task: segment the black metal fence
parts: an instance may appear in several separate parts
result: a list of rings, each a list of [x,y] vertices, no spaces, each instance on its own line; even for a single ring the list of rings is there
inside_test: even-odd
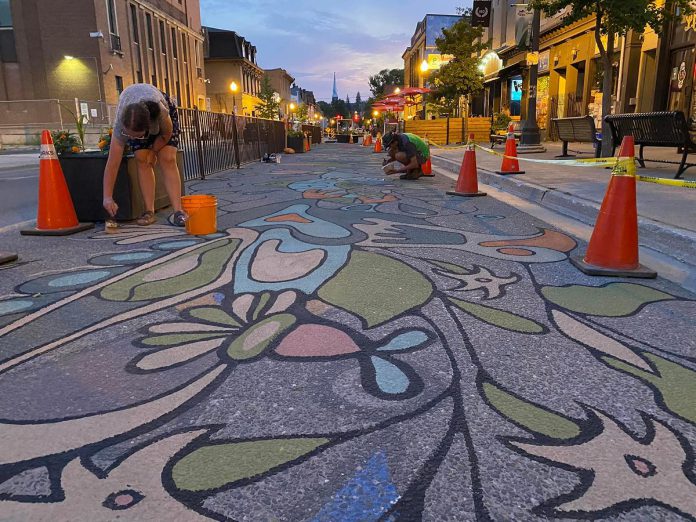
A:
[[[208,175],[225,170],[237,167],[243,164],[260,160],[265,153],[282,152],[285,146],[285,130],[283,122],[258,118],[179,108],[179,121],[181,130],[179,148],[184,152],[184,176],[186,180],[203,179]]]

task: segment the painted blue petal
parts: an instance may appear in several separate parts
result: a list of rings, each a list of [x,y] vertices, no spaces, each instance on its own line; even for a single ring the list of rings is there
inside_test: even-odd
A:
[[[410,382],[406,374],[395,365],[388,361],[376,356],[371,356],[371,361],[375,369],[376,375],[376,382],[381,391],[388,394],[398,394],[406,392],[409,386]]]
[[[111,271],[101,270],[89,270],[91,271],[81,272],[69,273],[48,281],[48,286],[54,288],[59,288],[82,285],[103,279],[111,275]]]
[[[131,253],[119,254],[111,256],[112,260],[117,262],[130,261],[134,261],[148,259],[155,256],[156,254],[149,252],[133,252]]]
[[[14,300],[0,301],[0,315],[4,315],[18,312],[26,310],[34,304],[31,300],[22,299],[20,300]]]
[[[371,457],[362,470],[358,471],[339,491],[335,493],[331,501],[325,505],[316,516],[312,518],[311,522],[355,521],[370,522],[379,520],[400,498],[396,487],[390,477],[387,459],[383,452],[378,452]]]
[[[423,343],[429,339],[425,332],[415,330],[401,334],[392,339],[388,344],[382,347],[378,348],[378,351],[396,351],[408,349]]]
[[[177,241],[162,243],[153,246],[158,249],[169,250],[174,250],[187,247],[192,246],[199,242],[195,240],[183,240],[181,241]]]

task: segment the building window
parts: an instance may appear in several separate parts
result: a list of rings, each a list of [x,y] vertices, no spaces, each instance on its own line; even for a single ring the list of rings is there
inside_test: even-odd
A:
[[[114,35],[119,35],[118,31],[116,13],[115,9],[114,0],[106,0],[107,13],[109,29],[110,33]]]
[[[156,87],[157,87],[157,78],[156,74],[153,74],[151,77],[151,84]]]
[[[142,70],[141,72],[140,70],[136,72],[136,75],[137,83],[143,83],[143,79],[144,81]]]
[[[135,5],[131,4],[130,6],[130,10],[132,26],[132,32],[133,42],[139,43],[139,31],[138,24],[137,9]]]
[[[123,83],[123,78],[120,76],[115,76],[116,89],[119,95],[123,92],[124,88]]]
[[[10,4],[10,0],[0,0],[0,28],[10,28],[13,26],[12,21],[11,11]]]
[[[152,17],[149,13],[147,14],[146,15],[146,20],[147,40],[149,50],[154,48],[153,39]]]
[[[178,59],[178,48],[177,44],[176,31],[174,27],[172,27],[171,30],[171,34],[172,50],[174,59]]]
[[[182,42],[183,56],[184,64],[187,64],[188,60],[188,39],[185,34],[181,33]]]
[[[9,0],[0,0],[0,62],[17,62],[16,50],[14,32],[13,28],[10,4]]]
[[[164,21],[159,20],[160,37],[161,53],[165,55],[167,54],[166,47],[165,26]]]

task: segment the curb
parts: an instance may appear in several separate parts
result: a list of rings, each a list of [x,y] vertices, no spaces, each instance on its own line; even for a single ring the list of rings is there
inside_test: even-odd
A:
[[[496,188],[594,227],[600,205],[599,203],[530,182],[524,181],[514,176],[503,176],[479,167],[478,169],[479,182]],[[639,234],[639,245],[647,248],[688,267],[696,273],[696,233],[639,216],[638,220]],[[433,164],[445,170],[458,174],[460,166],[457,161],[433,155]]]

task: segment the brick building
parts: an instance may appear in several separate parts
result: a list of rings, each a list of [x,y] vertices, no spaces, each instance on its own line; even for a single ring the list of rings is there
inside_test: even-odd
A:
[[[269,79],[271,86],[275,92],[277,92],[280,98],[280,115],[281,119],[290,113],[290,104],[293,100],[291,94],[291,86],[295,80],[285,69],[279,68],[273,69],[266,69],[265,74]]]
[[[88,114],[93,122],[108,123],[121,91],[130,84],[141,82],[151,83],[177,99],[180,106],[204,105],[206,92],[203,68],[203,35],[201,31],[199,0],[0,0],[0,122],[22,124],[32,122],[12,121],[17,115],[16,107],[24,107],[25,119],[27,111],[46,112],[39,100],[59,100],[68,104],[78,99],[77,109]],[[37,114],[35,119],[50,118],[44,114]],[[17,100],[33,100],[24,103]]]

